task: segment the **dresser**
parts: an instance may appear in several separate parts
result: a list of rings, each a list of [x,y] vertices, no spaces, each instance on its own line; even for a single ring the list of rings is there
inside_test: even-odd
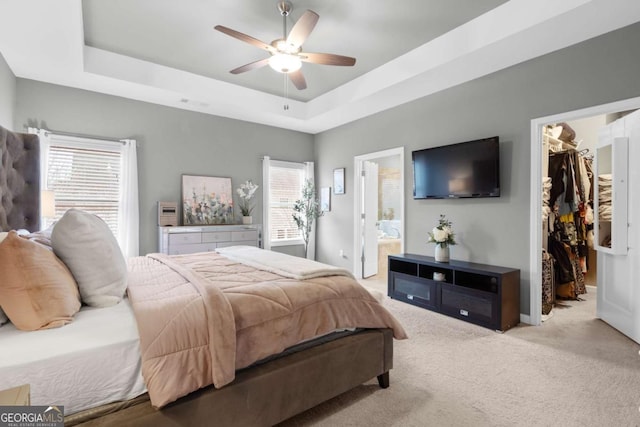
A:
[[[260,224],[254,224],[250,225],[221,225],[199,226],[180,226],[174,227],[158,226],[159,237],[158,252],[164,253],[170,255],[212,251],[219,247],[243,245],[262,247],[262,233]]]

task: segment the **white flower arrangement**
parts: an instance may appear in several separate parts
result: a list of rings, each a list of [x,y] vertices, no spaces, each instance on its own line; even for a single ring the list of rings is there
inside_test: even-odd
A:
[[[239,207],[243,216],[250,216],[252,211],[254,207],[251,201],[255,195],[255,193],[259,187],[257,184],[253,184],[251,180],[248,180],[243,184],[236,190],[238,195],[240,198]]]
[[[445,247],[449,245],[456,245],[454,233],[452,227],[452,223],[446,219],[445,215],[440,214],[439,225],[433,228],[431,232],[428,232],[429,238],[428,242],[436,243],[436,245],[440,245],[441,247]]]

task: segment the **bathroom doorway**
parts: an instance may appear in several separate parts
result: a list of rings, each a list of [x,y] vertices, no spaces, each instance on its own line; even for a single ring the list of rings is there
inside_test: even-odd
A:
[[[354,213],[354,272],[358,278],[370,278],[386,282],[388,255],[404,252],[404,147],[354,157],[355,206]]]

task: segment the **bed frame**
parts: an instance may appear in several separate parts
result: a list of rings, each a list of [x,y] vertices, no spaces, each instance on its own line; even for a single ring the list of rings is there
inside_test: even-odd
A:
[[[380,386],[386,389],[389,385],[389,371],[392,367],[393,353],[393,332],[389,329],[370,329],[270,361],[264,364],[238,371],[234,382],[220,389],[208,387],[192,393],[159,410],[154,409],[146,398],[108,405],[74,414],[65,418],[65,426],[199,426],[204,425],[227,426],[272,426],[377,377]]]
[[[80,412],[65,418],[65,426],[198,426],[205,425],[228,426],[272,426],[377,377],[381,388],[389,387],[389,371],[392,367],[393,353],[393,332],[389,329],[369,329],[277,358],[268,362],[239,371],[234,382],[220,389],[211,386],[192,393],[159,410],[153,409],[146,395],[124,402],[119,402]],[[40,193],[39,178],[39,141],[36,135],[14,133],[0,127],[0,157],[2,161],[0,172],[0,231],[23,228],[33,232],[39,230]]]

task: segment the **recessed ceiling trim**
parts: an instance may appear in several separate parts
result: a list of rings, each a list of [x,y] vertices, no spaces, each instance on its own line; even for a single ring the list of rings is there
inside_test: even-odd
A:
[[[80,0],[4,0],[0,5],[0,14],[4,17],[0,32],[0,51],[16,76],[189,110],[311,133],[318,133],[442,90],[633,23],[640,21],[640,3],[636,0],[512,0],[374,70],[306,103],[270,94],[84,45],[83,37],[82,4]],[[198,103],[181,103],[181,98],[198,99]],[[285,102],[290,108],[284,111]]]

